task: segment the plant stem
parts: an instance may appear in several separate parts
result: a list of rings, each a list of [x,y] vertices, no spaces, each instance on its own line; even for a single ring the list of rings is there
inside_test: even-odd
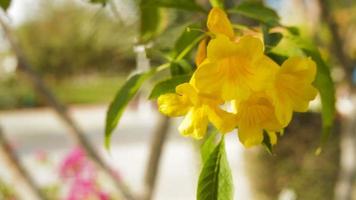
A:
[[[13,177],[16,182],[16,187],[14,187],[17,193],[21,198],[21,199],[38,200],[46,199],[45,196],[36,185],[34,181],[21,164],[18,157],[17,156],[13,151],[10,144],[7,141],[2,131],[1,126],[0,129],[0,154],[3,160]]]
[[[144,200],[150,200],[152,199],[156,183],[157,175],[158,170],[159,172],[159,164],[163,147],[166,140],[169,127],[169,118],[160,114],[159,117],[154,134],[150,149],[150,155],[145,174],[145,183]]]

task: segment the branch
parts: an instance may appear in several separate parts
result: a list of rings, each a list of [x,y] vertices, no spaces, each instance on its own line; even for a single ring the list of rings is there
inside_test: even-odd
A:
[[[97,167],[101,169],[112,182],[121,193],[125,199],[129,200],[133,200],[135,199],[132,193],[121,179],[117,179],[113,170],[111,170],[110,166],[104,162],[104,161],[91,146],[88,140],[85,138],[84,133],[77,125],[68,113],[66,107],[62,104],[61,104],[50,90],[45,84],[39,75],[34,71],[32,67],[26,59],[17,42],[13,36],[12,32],[9,27],[0,15],[0,24],[3,30],[18,61],[18,68],[28,79],[34,89],[46,102],[56,113],[60,118],[67,126],[70,131],[72,137],[79,146],[81,146],[86,153],[96,165]]]
[[[0,128],[0,152],[2,159],[12,174],[16,183],[20,184],[13,188],[18,191],[17,192],[19,196],[20,195],[23,199],[30,199],[37,200],[46,199],[45,196],[36,185],[33,180],[27,172],[20,163],[19,159],[18,158],[7,141],[2,131],[1,126]],[[26,194],[24,190],[23,192],[22,189],[26,189]]]
[[[343,47],[343,41],[341,36],[340,35],[338,26],[334,19],[329,5],[328,0],[319,0],[319,7],[320,5],[322,19],[326,22],[329,29],[331,33],[333,40],[332,45],[332,49],[335,54],[335,57],[341,65],[342,67],[346,73],[349,86],[352,86],[352,76],[353,70],[352,61],[348,56],[345,51]]]
[[[159,117],[155,132],[154,131],[154,136],[150,149],[150,155],[145,174],[145,187],[144,200],[151,200],[152,198],[156,183],[157,175],[157,173],[159,169],[159,164],[162,151],[167,135],[169,127],[169,118],[160,114]]]

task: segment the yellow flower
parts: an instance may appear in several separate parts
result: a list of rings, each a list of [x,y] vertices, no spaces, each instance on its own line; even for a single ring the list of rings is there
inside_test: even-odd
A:
[[[316,64],[310,58],[296,57],[291,57],[284,62],[279,70],[276,75],[274,84],[271,93],[276,111],[276,115],[281,124],[285,126],[290,122],[292,117],[293,111],[300,112],[306,112],[309,106],[309,102],[315,98],[317,94],[317,90],[312,86],[312,82],[314,81],[316,73]]]
[[[235,36],[231,23],[226,14],[222,9],[214,7],[211,10],[209,13],[207,22],[207,26],[210,32],[214,33],[215,34],[221,34],[226,36],[233,40]]]
[[[217,35],[217,37],[209,42],[207,49],[207,57],[200,65],[197,69],[192,78],[192,82],[199,92],[211,95],[215,95],[220,97],[224,100],[242,99],[246,99],[252,91],[260,91],[267,87],[270,84],[272,84],[271,79],[272,74],[278,69],[278,65],[276,64],[269,58],[263,54],[263,44],[260,39],[250,36],[244,36],[240,38],[238,42],[234,42],[224,35]]]
[[[283,127],[278,121],[275,115],[275,110],[271,100],[265,93],[255,93],[246,100],[240,102],[236,101],[234,102],[236,107],[238,108],[237,112],[238,120],[238,135],[241,142],[243,143],[245,147],[249,147],[261,144],[263,140],[263,133],[264,129],[269,135],[273,145],[277,142],[276,133],[281,131]]]
[[[197,53],[195,57],[195,62],[196,66],[198,66],[203,62],[206,57],[206,49],[208,41],[208,38],[206,38],[201,41],[200,42],[198,48]]]
[[[158,104],[160,112],[169,116],[173,117],[186,115],[179,128],[180,133],[185,136],[191,136],[197,139],[201,139],[205,134],[209,121],[222,133],[226,133],[234,129],[237,123],[236,119],[236,115],[225,111],[220,108],[220,106],[223,102],[215,97],[199,94],[196,90],[191,84],[187,83],[183,83],[183,84],[176,86],[176,94],[167,94],[161,95],[158,99]]]

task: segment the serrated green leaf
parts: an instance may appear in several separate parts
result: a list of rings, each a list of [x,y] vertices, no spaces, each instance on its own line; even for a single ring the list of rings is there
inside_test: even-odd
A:
[[[234,13],[239,14],[245,17],[253,19],[258,21],[272,26],[280,24],[279,23],[279,17],[277,13],[272,9],[268,7],[267,7],[261,3],[255,2],[243,2],[230,10],[231,13]]]
[[[223,10],[224,6],[224,0],[209,0],[212,7],[215,7],[222,8]]]
[[[116,95],[114,99],[110,105],[106,116],[105,141],[105,145],[108,150],[110,147],[110,142],[113,131],[116,127],[117,126],[122,115],[125,109],[129,102],[135,95],[145,80],[149,78],[150,76],[154,74],[154,70],[150,70],[150,71],[142,73],[136,74],[130,77],[119,90]]]
[[[204,9],[200,6],[197,4],[195,0],[142,0],[141,4],[146,7],[151,7],[149,8],[156,7],[162,7],[180,9],[192,11],[199,11],[204,12]]]
[[[11,3],[11,0],[0,0],[0,7],[4,9],[6,11],[9,7]]]
[[[155,7],[149,7],[143,6],[141,3],[140,8],[140,41],[144,43],[148,41],[154,37],[158,34],[160,30],[161,20],[161,13],[159,8]]]
[[[201,145],[200,150],[201,155],[202,163],[205,163],[207,159],[208,159],[210,155],[213,151],[216,145],[216,139],[217,133],[218,133],[216,129],[215,129],[211,131],[210,132],[209,136],[205,139],[204,143]]]
[[[222,138],[219,144],[215,148],[206,161],[200,174],[199,178],[197,194],[197,200],[233,200],[233,184],[231,172],[226,155],[224,142],[224,138]]]
[[[177,85],[182,84],[180,83],[188,82],[191,76],[192,75],[182,75],[180,76],[175,76],[171,78],[160,82],[155,85],[149,96],[149,99],[153,99],[157,98],[161,95],[168,93],[175,93],[175,89]]]

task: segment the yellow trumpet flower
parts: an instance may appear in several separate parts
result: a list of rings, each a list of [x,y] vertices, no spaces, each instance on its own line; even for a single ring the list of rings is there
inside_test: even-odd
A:
[[[276,115],[279,122],[285,126],[290,122],[292,117],[293,111],[300,112],[306,112],[309,106],[309,102],[315,98],[317,94],[317,90],[312,86],[312,82],[314,81],[316,73],[316,65],[314,61],[309,58],[297,57],[291,57],[284,62],[281,67],[278,71],[276,75],[274,84],[271,93],[276,111]]]
[[[209,120],[221,133],[226,133],[232,130],[236,127],[237,122],[236,117],[234,114],[227,112],[220,108],[220,106],[223,102],[223,101],[215,97],[204,95],[199,94],[196,90],[191,84],[187,83],[180,84],[176,88],[176,94],[171,93],[162,95],[158,98],[158,104],[160,112],[166,115],[174,117],[186,115],[179,128],[180,133],[185,136],[191,136],[197,139],[201,139],[205,135]]]

